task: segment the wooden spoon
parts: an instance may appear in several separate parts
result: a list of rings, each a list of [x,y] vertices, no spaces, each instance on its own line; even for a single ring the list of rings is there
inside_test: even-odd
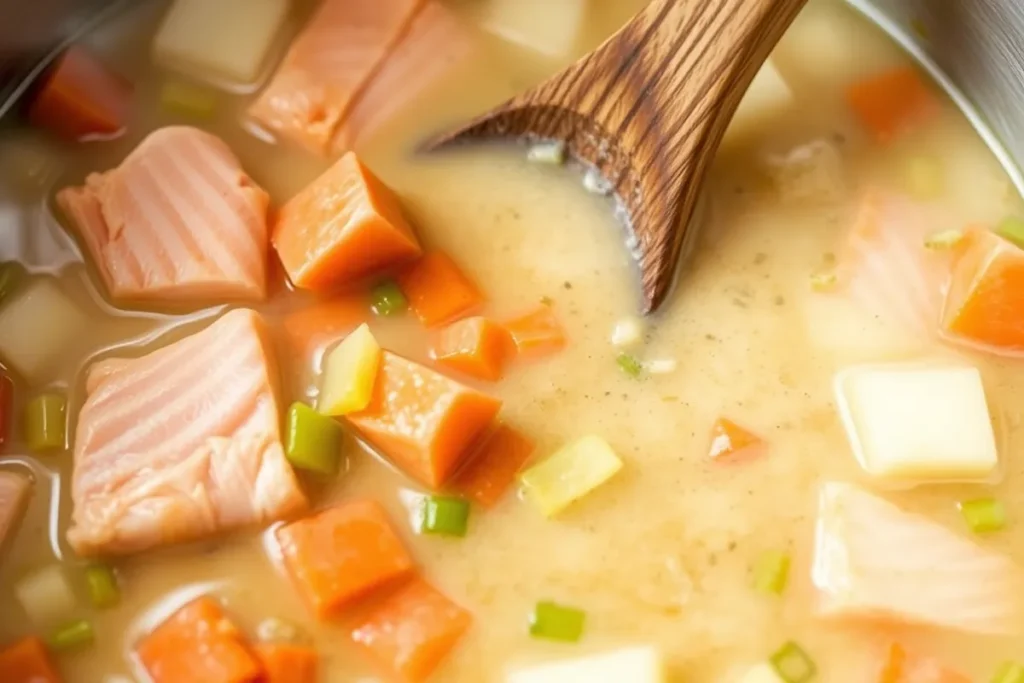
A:
[[[569,68],[457,130],[429,142],[428,149],[481,138],[511,137],[564,141],[569,154],[596,167],[627,210],[628,223],[637,241],[636,258],[640,264],[644,314],[654,312],[664,301],[672,285],[689,226],[704,175],[741,98],[766,57],[807,0],[654,0],[617,34]]]

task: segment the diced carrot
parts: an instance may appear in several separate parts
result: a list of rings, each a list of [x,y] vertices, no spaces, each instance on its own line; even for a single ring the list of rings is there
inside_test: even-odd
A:
[[[433,326],[444,324],[470,314],[484,303],[484,298],[480,291],[447,254],[437,251],[427,253],[407,270],[399,276],[398,283],[413,310],[424,325]]]
[[[501,408],[501,401],[464,385],[433,370],[386,351],[382,355],[372,398],[366,409],[349,415],[347,419],[369,442],[409,475],[434,489],[442,487],[470,453],[469,449],[488,428]]]
[[[261,668],[259,663],[250,651],[242,634],[213,598],[200,597],[181,608],[137,644],[136,653],[153,683],[180,683],[185,680],[194,683],[253,683],[261,679]]]
[[[411,683],[418,683],[427,679],[454,647],[471,624],[471,615],[420,578],[415,578],[386,599],[372,612],[367,620],[353,631],[352,638],[359,645],[366,649],[373,659],[392,673]]]
[[[466,497],[486,507],[491,507],[498,502],[515,480],[515,476],[529,458],[534,449],[534,443],[516,430],[505,424],[500,424],[486,439],[469,464],[455,475],[453,488]]]
[[[502,325],[483,317],[472,317],[455,322],[440,330],[435,337],[431,352],[432,357],[440,364],[458,372],[483,380],[497,381],[503,376],[506,363],[515,354],[516,348],[511,335]]]
[[[939,103],[929,86],[914,67],[906,66],[886,71],[855,84],[847,90],[847,101],[862,124],[881,142],[889,142],[913,127],[926,123],[940,112]]]
[[[261,643],[254,646],[255,653],[262,666],[264,673],[261,683],[316,683],[318,679],[317,675],[318,665],[318,653],[312,648],[307,646],[289,643]]]
[[[877,683],[970,683],[970,679],[962,674],[945,666],[935,659],[909,653],[899,643],[893,643],[888,648],[886,658],[879,672]]]
[[[25,637],[4,649],[0,651],[0,680],[4,683],[61,683],[61,678],[51,662],[44,644],[38,637]]]
[[[520,355],[531,357],[540,357],[553,354],[563,349],[566,344],[566,337],[563,329],[551,307],[543,304],[537,309],[518,318],[508,321],[504,325],[512,335]]]
[[[382,507],[374,501],[354,501],[335,506],[316,515],[284,526],[276,534],[287,569],[300,593],[319,617],[324,618],[335,615],[343,608],[381,587],[405,576],[413,570],[413,562]]]
[[[988,230],[976,228],[969,231],[962,242],[946,298],[942,319],[942,329],[951,339],[973,345],[983,346],[998,352],[1019,353],[1024,351],[1024,250]]]
[[[283,321],[283,328],[293,349],[303,352],[316,345],[338,339],[346,335],[371,317],[365,295],[359,294],[344,294],[300,309],[287,315]]]
[[[422,252],[413,230],[405,218],[397,197],[351,152],[346,154],[318,178],[280,208],[273,230],[272,241],[282,263],[295,287],[317,291],[325,291],[414,259]]]
[[[30,104],[28,115],[31,123],[72,141],[94,136],[110,136],[121,132],[125,127],[131,102],[132,88],[128,82],[108,69],[82,46],[72,46],[53,64],[45,81]]]
[[[732,457],[742,453],[749,453],[764,447],[765,442],[759,437],[726,418],[721,417],[713,424],[711,445],[709,451],[709,457],[715,460]]]

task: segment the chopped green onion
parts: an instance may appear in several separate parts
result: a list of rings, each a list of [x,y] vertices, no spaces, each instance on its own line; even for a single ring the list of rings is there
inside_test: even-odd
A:
[[[85,577],[91,602],[96,607],[101,609],[112,607],[120,601],[120,593],[116,576],[110,567],[100,564],[95,564],[86,568]]]
[[[926,156],[917,156],[908,160],[903,170],[904,176],[904,185],[909,194],[922,201],[940,196],[944,188],[944,177],[942,164],[938,159]]]
[[[997,234],[1018,246],[1024,248],[1024,219],[1012,216],[1006,218],[996,227],[995,231]]]
[[[789,554],[779,551],[769,551],[762,554],[754,564],[754,587],[761,592],[779,595],[786,589],[791,561]]]
[[[626,353],[622,353],[617,356],[616,361],[621,370],[629,376],[635,378],[639,377],[642,373],[643,369],[642,363],[635,357]]]
[[[926,238],[924,244],[925,248],[936,251],[949,249],[954,247],[964,238],[964,233],[959,230],[951,229],[933,233]]]
[[[394,281],[386,280],[377,284],[371,291],[371,309],[377,316],[391,316],[401,314],[407,310],[408,302],[402,291]]]
[[[564,163],[566,158],[566,147],[564,141],[552,141],[548,142],[542,142],[531,146],[527,154],[527,160],[536,163],[555,165],[560,165]]]
[[[529,621],[529,632],[532,637],[569,642],[575,642],[579,640],[583,631],[585,619],[585,612],[575,608],[559,605],[550,601],[540,601],[535,607]]]
[[[1005,507],[1000,501],[990,498],[985,498],[959,502],[958,506],[964,519],[972,531],[977,534],[997,531],[1002,529],[1006,526],[1007,518]]]
[[[34,451],[58,450],[65,448],[66,430],[66,414],[67,410],[66,399],[62,394],[43,394],[31,400],[25,408],[24,423],[25,437],[30,449]]]
[[[94,639],[94,634],[92,626],[87,620],[79,620],[67,624],[61,627],[51,634],[48,639],[48,643],[54,650],[71,650],[92,643]]]
[[[162,87],[160,98],[162,106],[169,111],[197,118],[207,119],[212,117],[216,109],[216,97],[214,93],[204,88],[181,82],[168,82]]]
[[[24,279],[26,272],[23,266],[16,262],[0,262],[0,304],[8,297],[18,290]]]
[[[423,519],[421,529],[423,533],[452,536],[466,536],[470,507],[469,502],[461,498],[438,496],[427,496],[424,501]]]
[[[991,683],[1024,683],[1024,665],[1012,661],[1008,661],[1001,665]]]
[[[789,641],[770,657],[770,664],[777,674],[787,683],[805,683],[813,679],[817,671],[816,666],[807,654],[794,641]]]
[[[295,467],[327,475],[334,475],[338,472],[342,448],[343,432],[341,427],[333,418],[321,415],[305,404],[298,402],[291,405],[287,414],[285,456]]]
[[[814,291],[821,292],[825,292],[831,290],[837,284],[838,280],[836,273],[832,270],[825,270],[812,274],[811,279],[811,286]]]

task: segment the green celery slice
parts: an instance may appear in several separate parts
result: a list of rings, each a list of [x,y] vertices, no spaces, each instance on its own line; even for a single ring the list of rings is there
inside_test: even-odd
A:
[[[461,537],[466,535],[470,510],[469,502],[461,498],[441,496],[427,496],[424,501],[423,519],[421,531],[425,533]]]
[[[1019,247],[1024,248],[1024,218],[1009,216],[999,223],[995,230],[996,233]]]
[[[992,498],[983,498],[959,502],[958,506],[965,521],[973,532],[977,534],[987,533],[1002,530],[1007,525],[1007,515],[1005,507],[1002,502]]]
[[[779,676],[787,683],[806,683],[815,677],[817,669],[815,664],[799,645],[792,641],[788,641],[768,659],[772,667]]]
[[[102,609],[112,607],[120,601],[120,592],[116,576],[110,567],[100,564],[95,564],[86,568],[85,577],[91,601],[96,608]]]
[[[630,354],[622,353],[617,356],[616,361],[621,370],[630,377],[636,378],[642,375],[643,367],[640,361],[635,357]]]
[[[1024,683],[1024,665],[1011,661],[1002,664],[997,671],[995,676],[992,680],[992,683]]]
[[[343,429],[334,419],[321,415],[310,407],[300,402],[296,402],[290,406],[287,416],[285,452],[287,458],[295,467],[326,475],[335,475],[339,469],[343,440]]]
[[[25,408],[24,419],[24,428],[25,438],[31,450],[38,452],[63,449],[66,444],[66,424],[67,402],[65,397],[59,394],[50,393],[40,395],[32,399]]]
[[[398,315],[405,312],[408,307],[407,299],[397,284],[392,280],[385,280],[373,287],[370,293],[371,299],[371,309],[376,315],[385,317]]]
[[[767,551],[758,558],[754,566],[754,584],[756,589],[761,592],[779,595],[783,593],[787,585],[791,562],[789,554],[779,551]]]
[[[569,642],[577,642],[582,635],[585,622],[585,612],[576,608],[560,605],[550,601],[542,601],[537,603],[530,617],[529,624],[529,632],[532,637]]]
[[[51,634],[48,640],[49,646],[58,651],[70,650],[93,643],[94,638],[93,626],[87,620],[79,620],[64,625]]]

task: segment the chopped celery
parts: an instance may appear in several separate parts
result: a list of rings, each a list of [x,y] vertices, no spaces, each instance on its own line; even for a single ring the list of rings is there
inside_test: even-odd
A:
[[[58,651],[74,649],[92,643],[94,639],[94,634],[92,626],[88,621],[78,620],[63,625],[50,635],[47,641],[50,647]]]
[[[762,554],[754,564],[754,587],[761,592],[779,595],[784,591],[787,584],[791,561],[789,554],[779,551],[769,551]]]
[[[460,498],[440,496],[427,496],[424,501],[424,513],[421,529],[424,533],[453,536],[465,536],[467,531],[470,508],[468,501]]]
[[[361,410],[367,407],[372,397],[381,358],[381,349],[366,324],[362,324],[331,351],[325,359],[323,380],[317,406],[319,412],[324,415],[338,416]]]
[[[951,249],[961,242],[964,236],[964,232],[957,230],[951,229],[934,233],[928,236],[925,240],[924,245],[927,249],[937,251]]]
[[[85,577],[91,602],[96,607],[102,609],[112,607],[120,601],[120,593],[116,576],[111,568],[105,565],[95,564],[86,568]]]
[[[996,228],[995,232],[1005,239],[1024,249],[1024,219],[1014,216],[1005,218]]]
[[[333,476],[338,471],[342,446],[343,431],[340,425],[332,418],[321,415],[305,404],[297,402],[289,407],[286,429],[286,457],[294,467]]]
[[[527,498],[533,502],[545,516],[551,517],[608,480],[622,468],[622,462],[607,443],[599,437],[594,435],[584,437],[564,447],[551,456],[521,473],[519,478]]]
[[[3,301],[17,290],[23,282],[26,274],[24,267],[20,264],[16,262],[0,262],[0,305],[2,305]]]
[[[915,156],[906,161],[903,171],[903,183],[908,193],[915,198],[923,200],[934,199],[942,194],[944,187],[944,176],[942,164],[938,159],[927,156]]]
[[[1005,507],[1002,502],[991,498],[984,498],[960,502],[958,506],[965,521],[973,532],[977,534],[999,531],[1005,527],[1007,522],[1007,516]]]
[[[550,141],[535,144],[531,146],[527,154],[527,160],[534,163],[556,165],[562,165],[566,159],[566,147],[564,141]]]
[[[805,683],[812,680],[816,674],[816,666],[806,653],[794,641],[789,641],[770,657],[771,666],[780,677],[787,683]]]
[[[639,360],[633,355],[622,353],[617,356],[616,361],[621,370],[630,377],[637,378],[643,373],[643,366]]]
[[[163,108],[172,112],[196,118],[208,119],[214,115],[217,103],[215,94],[211,91],[204,88],[181,82],[172,82],[164,83],[161,90],[160,99]]]
[[[1009,661],[1002,664],[997,671],[991,683],[1024,683],[1024,665],[1011,661]]]
[[[56,565],[49,565],[24,577],[15,584],[14,593],[19,603],[32,622],[38,626],[48,626],[66,619],[76,610],[76,601],[72,590],[60,566]]]
[[[24,430],[25,438],[30,449],[36,452],[61,449],[65,448],[67,403],[65,396],[58,394],[43,394],[31,400],[25,407],[24,420]]]
[[[575,608],[559,605],[550,601],[542,601],[537,603],[529,618],[529,634],[534,637],[569,642],[575,642],[579,640],[583,631],[585,620],[585,612]]]
[[[371,309],[377,316],[394,316],[405,312],[408,307],[407,299],[397,284],[392,280],[386,280],[377,284],[371,291]]]

